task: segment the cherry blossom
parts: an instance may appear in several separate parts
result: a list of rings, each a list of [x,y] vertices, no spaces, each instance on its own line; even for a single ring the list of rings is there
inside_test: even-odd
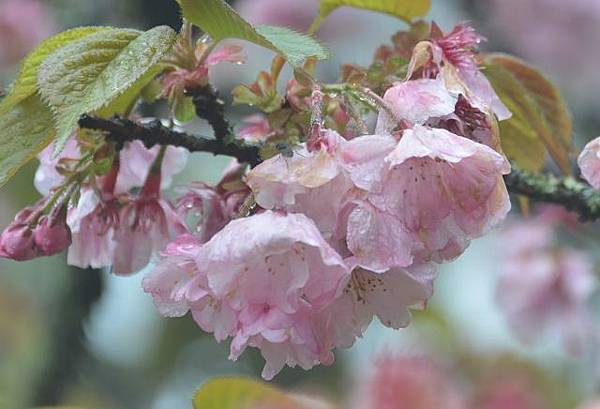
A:
[[[336,153],[341,145],[347,143],[334,131],[325,129],[326,146],[310,153],[305,146],[301,146],[290,158],[278,155],[260,164],[249,172],[246,178],[247,184],[253,191],[257,204],[266,209],[283,209],[289,211],[300,211],[315,221],[317,225],[326,237],[331,236],[335,227],[338,212],[342,203],[342,195],[351,187]]]
[[[367,136],[357,138],[349,142],[345,155],[352,181],[367,192],[357,195],[363,204],[356,207],[348,221],[348,244],[355,243],[355,252],[361,265],[370,269],[381,270],[386,267],[388,253],[398,257],[403,254],[401,268],[410,265],[415,259],[423,261],[432,260],[440,262],[455,258],[464,251],[470,240],[484,234],[503,220],[511,206],[502,176],[511,170],[505,158],[490,148],[444,130],[416,126],[405,131],[396,146],[392,147],[390,138]],[[376,140],[387,144],[387,148],[376,154],[362,149],[367,144],[375,145]],[[374,244],[379,237],[379,244],[388,243],[389,249]],[[407,243],[404,247],[397,243]]]
[[[187,306],[173,311],[180,314],[189,307],[196,322],[205,331],[214,332],[217,340],[222,340],[229,336],[233,338],[231,346],[231,359],[235,359],[249,346],[258,347],[267,362],[262,375],[269,380],[286,365],[308,369],[318,363],[330,363],[334,360],[330,345],[324,344],[316,332],[315,316],[338,295],[349,278],[348,270],[341,258],[323,239],[312,221],[301,214],[283,214],[267,211],[260,214],[232,221],[208,242],[198,248],[199,242],[175,251],[176,258],[171,256],[169,246],[157,268],[145,281],[145,289],[153,294],[160,305],[177,305],[185,299]],[[188,252],[188,248],[192,251],[197,265],[187,265],[189,254],[182,256],[181,251]],[[184,281],[177,278],[187,276]],[[167,313],[174,310],[166,308]]]
[[[409,325],[411,317],[410,309],[422,309],[433,293],[433,281],[436,276],[436,269],[431,264],[412,267],[408,269],[391,269],[381,274],[376,273],[360,268],[353,269],[350,279],[342,295],[337,298],[325,310],[320,317],[322,328],[320,332],[323,336],[328,336],[331,344],[337,347],[349,348],[358,339],[376,316],[385,327],[397,329],[403,328]]]
[[[187,231],[186,227],[169,202],[160,197],[160,186],[161,180],[160,173],[155,174],[151,172],[140,194],[120,209],[119,216],[119,224],[114,234],[115,247],[113,259],[113,272],[122,275],[132,274],[140,270],[148,264],[153,253],[162,250],[170,240]]]
[[[111,191],[106,191],[100,195],[90,188],[84,188],[81,193],[77,206],[73,207],[69,212],[67,220],[72,232],[72,244],[68,252],[68,264],[82,268],[103,268],[111,265],[116,244],[113,240],[115,230],[119,224],[119,211],[118,204]]]
[[[582,176],[596,189],[600,190],[600,138],[596,138],[586,145],[578,158],[578,164],[581,170]]]

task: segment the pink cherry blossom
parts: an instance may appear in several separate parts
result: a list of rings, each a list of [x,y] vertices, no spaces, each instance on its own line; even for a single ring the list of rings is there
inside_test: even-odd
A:
[[[304,145],[294,153],[291,158],[278,155],[260,164],[249,172],[245,181],[254,193],[257,204],[266,209],[281,209],[301,212],[313,219],[326,237],[331,235],[335,226],[338,212],[342,202],[342,195],[352,187],[347,178],[336,153],[341,145],[346,142],[335,131],[325,130],[324,148],[309,152]]]
[[[166,317],[182,317],[190,310],[190,306],[195,302],[209,295],[205,276],[199,273],[195,260],[201,244],[195,236],[189,234],[185,234],[178,237],[172,242],[168,244],[154,268],[143,280],[143,290],[152,295],[156,306],[160,313]]]
[[[363,403],[359,408],[364,409],[461,409],[467,407],[459,391],[451,381],[452,377],[447,374],[439,367],[429,360],[418,357],[396,356],[383,356],[377,361],[375,371],[365,385]]]
[[[160,197],[160,188],[161,178],[160,173],[155,174],[151,173],[148,178],[139,196],[135,198],[121,208],[119,215],[119,225],[114,234],[115,247],[113,262],[113,273],[121,275],[126,275],[134,273],[140,270],[148,264],[153,253],[162,250],[170,240],[187,231],[182,221],[168,201]]]
[[[386,266],[390,251],[370,243],[377,237],[402,253],[394,253],[396,257],[404,253],[402,268],[410,265],[415,257],[419,260],[447,261],[454,258],[463,252],[470,240],[484,234],[503,220],[510,208],[510,202],[502,176],[511,170],[505,158],[490,148],[453,134],[445,130],[416,126],[412,129],[405,130],[401,139],[394,148],[388,141],[388,147],[375,154],[364,149],[364,158],[361,147],[370,144],[383,146],[384,137],[363,136],[350,141],[345,151],[346,161],[350,167],[350,177],[356,185],[369,192],[357,194],[358,206],[348,221],[348,243],[358,249],[359,264],[367,268],[381,270]],[[402,247],[398,243],[413,243],[411,248]]]
[[[349,281],[342,295],[330,304],[319,317],[322,326],[320,332],[324,338],[329,337],[328,342],[337,347],[349,348],[358,339],[376,316],[381,323],[387,327],[398,329],[408,326],[411,318],[410,309],[422,309],[433,293],[433,281],[436,276],[436,270],[430,263],[405,269],[393,268],[381,274],[358,268],[353,270]]]
[[[424,78],[438,78],[442,79],[446,87],[457,93],[463,94],[471,104],[482,112],[495,114],[500,121],[511,117],[511,113],[502,102],[493,89],[490,82],[480,70],[478,62],[475,58],[478,44],[483,40],[470,26],[463,24],[457,26],[449,33],[444,35],[436,24],[433,28],[433,38],[429,41],[423,41],[417,45],[409,66],[408,78],[412,78],[418,70]],[[423,56],[429,52],[429,60],[425,63]]]
[[[266,118],[261,115],[254,115],[244,119],[245,125],[237,131],[237,137],[249,143],[254,143],[265,142],[274,132]]]
[[[600,138],[596,138],[586,145],[578,158],[578,162],[583,178],[591,184],[595,189],[600,190]]]
[[[269,380],[286,364],[291,366],[298,365],[307,370],[319,362],[331,363],[334,358],[327,345],[322,345],[320,338],[314,332],[311,321],[316,313],[331,302],[347,282],[348,271],[340,256],[326,243],[312,221],[301,214],[282,215],[268,211],[261,214],[231,222],[202,248],[197,260],[200,269],[207,271],[209,286],[217,297],[225,300],[238,314],[238,328],[233,337],[230,357],[235,359],[248,346],[259,347],[267,362],[262,375]]]
[[[497,300],[510,326],[518,337],[525,342],[531,342],[548,332],[559,334],[563,339],[568,350],[577,353],[591,340],[593,328],[591,324],[588,303],[597,286],[592,260],[585,252],[578,249],[556,245],[557,225],[542,217],[534,219],[516,222],[509,226],[504,233],[502,241],[505,254],[502,274],[497,289]]]
[[[376,133],[390,132],[395,126],[396,118],[408,121],[412,125],[418,124],[420,125],[424,124],[431,118],[442,117],[454,113],[458,96],[449,92],[441,79],[417,79],[419,80],[407,81],[398,83],[387,90],[384,96],[384,101],[390,106],[396,117],[390,118],[386,111],[381,111]]]
[[[151,165],[156,160],[161,146],[155,146],[149,150],[139,141],[133,141],[125,144],[124,148],[120,154],[120,166],[115,191],[117,193],[126,193],[132,189],[142,187],[148,176]],[[166,189],[171,185],[173,176],[183,171],[186,165],[189,153],[185,148],[168,147],[165,152],[161,169],[161,189]]]
[[[67,264],[83,268],[102,268],[112,265],[115,247],[114,233],[119,224],[119,208],[116,200],[111,193],[105,193],[100,196],[92,189],[84,187],[76,207],[70,209],[67,220],[72,232],[72,243],[68,252]]]
[[[324,344],[316,332],[317,314],[335,298],[346,284],[349,273],[342,259],[324,240],[311,220],[300,214],[281,214],[268,211],[250,217],[233,220],[202,247],[197,240],[187,236],[168,247],[155,270],[144,282],[145,289],[153,294],[155,300],[167,314],[182,314],[189,308],[198,325],[205,331],[214,332],[218,341],[232,336],[231,358],[235,359],[249,346],[258,347],[267,362],[262,375],[269,380],[286,365],[292,366],[299,365],[307,370],[318,363],[332,363],[331,345]],[[190,262],[195,258],[195,266]]]
[[[236,216],[244,202],[250,194],[249,188],[243,183],[242,179],[246,167],[233,160],[216,186],[212,186],[202,182],[194,182],[182,190],[183,194],[179,199],[177,205],[177,213],[185,220],[190,219],[190,216],[195,216],[194,232],[202,243],[206,242]]]

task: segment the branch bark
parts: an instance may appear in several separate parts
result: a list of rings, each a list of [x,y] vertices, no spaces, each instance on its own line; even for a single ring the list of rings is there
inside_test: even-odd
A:
[[[191,152],[207,152],[217,155],[224,155],[236,158],[241,163],[248,163],[253,167],[260,162],[259,148],[235,142],[228,142],[224,139],[217,139],[193,135],[176,131],[164,126],[158,119],[146,124],[141,124],[122,117],[114,117],[110,119],[99,118],[88,115],[82,115],[79,120],[79,126],[83,128],[104,131],[108,139],[116,143],[118,148],[126,142],[137,140],[141,141],[148,148],[158,145],[164,146],[168,145],[185,148]]]
[[[505,176],[505,181],[509,192],[525,196],[535,202],[543,202],[561,205],[570,211],[577,213],[582,222],[600,220],[600,193],[584,181],[581,181],[571,177],[560,178],[552,175],[534,173],[526,171],[513,164],[511,173]]]

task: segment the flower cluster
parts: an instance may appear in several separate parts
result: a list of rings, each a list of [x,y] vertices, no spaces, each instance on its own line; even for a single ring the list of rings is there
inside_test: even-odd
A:
[[[80,267],[111,267],[114,274],[133,274],[146,266],[154,254],[161,253],[158,262],[144,282],[144,290],[152,294],[161,314],[178,317],[189,312],[203,330],[213,333],[218,342],[231,338],[231,359],[236,359],[248,346],[259,348],[267,362],[262,376],[270,379],[286,365],[306,368],[334,362],[333,348],[351,346],[376,316],[385,326],[397,329],[409,325],[411,308],[423,308],[432,294],[437,264],[453,260],[464,252],[471,240],[488,232],[504,219],[511,206],[503,177],[511,167],[499,148],[496,121],[510,116],[479,69],[475,53],[480,37],[469,27],[461,25],[445,36],[434,24],[428,36],[411,45],[412,58],[405,64],[406,80],[379,83],[380,95],[358,85],[345,90],[354,102],[339,96],[340,88],[317,85],[301,75],[289,81],[282,96],[276,84],[285,60],[276,56],[269,73],[261,72],[256,83],[234,89],[235,102],[253,104],[264,111],[238,132],[237,139],[259,147],[263,161],[248,172],[245,165],[233,162],[217,185],[196,182],[179,190],[179,198],[172,204],[161,192],[184,166],[187,151],[180,148],[155,146],[150,150],[140,141],[117,144],[93,134],[78,131],[69,141],[59,157],[53,159],[50,148],[41,153],[35,185],[44,197],[33,209],[24,209],[0,237],[0,256],[21,260],[58,253],[68,247],[68,263]],[[200,87],[215,95],[208,83],[208,67],[220,61],[238,62],[238,48],[213,49],[206,41],[192,42],[189,26],[184,27],[171,62],[176,68],[162,76],[162,96],[176,105],[186,100],[188,91]],[[371,133],[363,114],[365,103],[379,115]],[[306,62],[304,73],[314,71],[314,61]],[[227,143],[227,135],[218,135],[216,143]]]
[[[435,37],[419,46],[432,50],[429,60],[413,64],[412,73],[406,81],[394,83],[377,102],[380,112],[374,135],[342,135],[327,126],[323,119],[324,91],[317,88],[302,98],[311,119],[306,141],[267,159],[244,175],[256,205],[250,216],[228,221],[230,214],[212,202],[228,202],[216,189],[198,196],[200,205],[213,215],[198,235],[182,235],[168,246],[154,270],[144,281],[144,289],[152,294],[160,311],[167,316],[180,316],[190,311],[199,326],[220,341],[231,337],[231,359],[236,359],[249,345],[260,349],[266,361],[263,377],[270,379],[285,365],[305,368],[333,362],[333,347],[350,347],[376,316],[387,327],[402,328],[409,324],[411,308],[423,307],[432,293],[436,270],[434,264],[456,259],[472,241],[503,221],[511,206],[503,178],[511,168],[498,147],[493,122],[507,114],[478,70],[472,49],[477,38],[469,28],[461,27],[447,36]],[[244,128],[241,138],[268,141],[271,127],[262,121],[253,120],[252,129]],[[240,193],[226,209],[236,208],[244,194],[243,188]],[[195,201],[189,197],[185,202],[189,206]]]

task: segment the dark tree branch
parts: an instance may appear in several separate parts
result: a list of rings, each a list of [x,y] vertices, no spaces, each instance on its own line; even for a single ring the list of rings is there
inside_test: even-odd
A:
[[[206,152],[234,157],[240,162],[245,162],[253,166],[261,162],[258,148],[240,143],[227,143],[227,138],[218,139],[196,136],[176,131],[164,126],[157,119],[147,124],[140,124],[130,120],[118,117],[105,119],[84,115],[79,120],[80,127],[90,129],[100,130],[106,132],[107,138],[121,145],[128,141],[139,140],[143,142],[146,147],[150,148],[155,145],[169,145],[186,148],[191,152]],[[600,218],[600,193],[586,183],[571,177],[561,178],[546,174],[539,174],[526,171],[513,164],[512,172],[504,178],[509,192],[527,197],[535,202],[544,202],[558,204],[573,212],[577,213],[582,221],[594,221]]]
[[[248,163],[253,167],[261,161],[258,148],[233,142],[228,143],[224,140],[198,136],[176,131],[162,125],[158,119],[146,124],[142,124],[120,117],[109,119],[100,118],[87,115],[82,115],[79,120],[79,127],[87,129],[99,130],[106,132],[106,137],[121,147],[126,142],[137,140],[141,141],[148,148],[158,145],[168,145],[185,148],[191,152],[207,152],[217,155],[224,155],[236,158],[241,163]]]
[[[186,89],[186,95],[190,96],[195,107],[196,115],[200,118],[205,119],[210,125],[213,128],[215,139],[220,140],[225,140],[231,133],[231,127],[225,116],[225,104],[219,97],[218,93],[209,83],[209,85],[188,89]]]
[[[513,164],[511,173],[504,178],[509,192],[525,196],[534,201],[558,204],[579,215],[581,221],[594,221],[600,219],[600,193],[588,184],[571,177],[559,178],[552,175],[532,173],[521,169],[517,166]]]

